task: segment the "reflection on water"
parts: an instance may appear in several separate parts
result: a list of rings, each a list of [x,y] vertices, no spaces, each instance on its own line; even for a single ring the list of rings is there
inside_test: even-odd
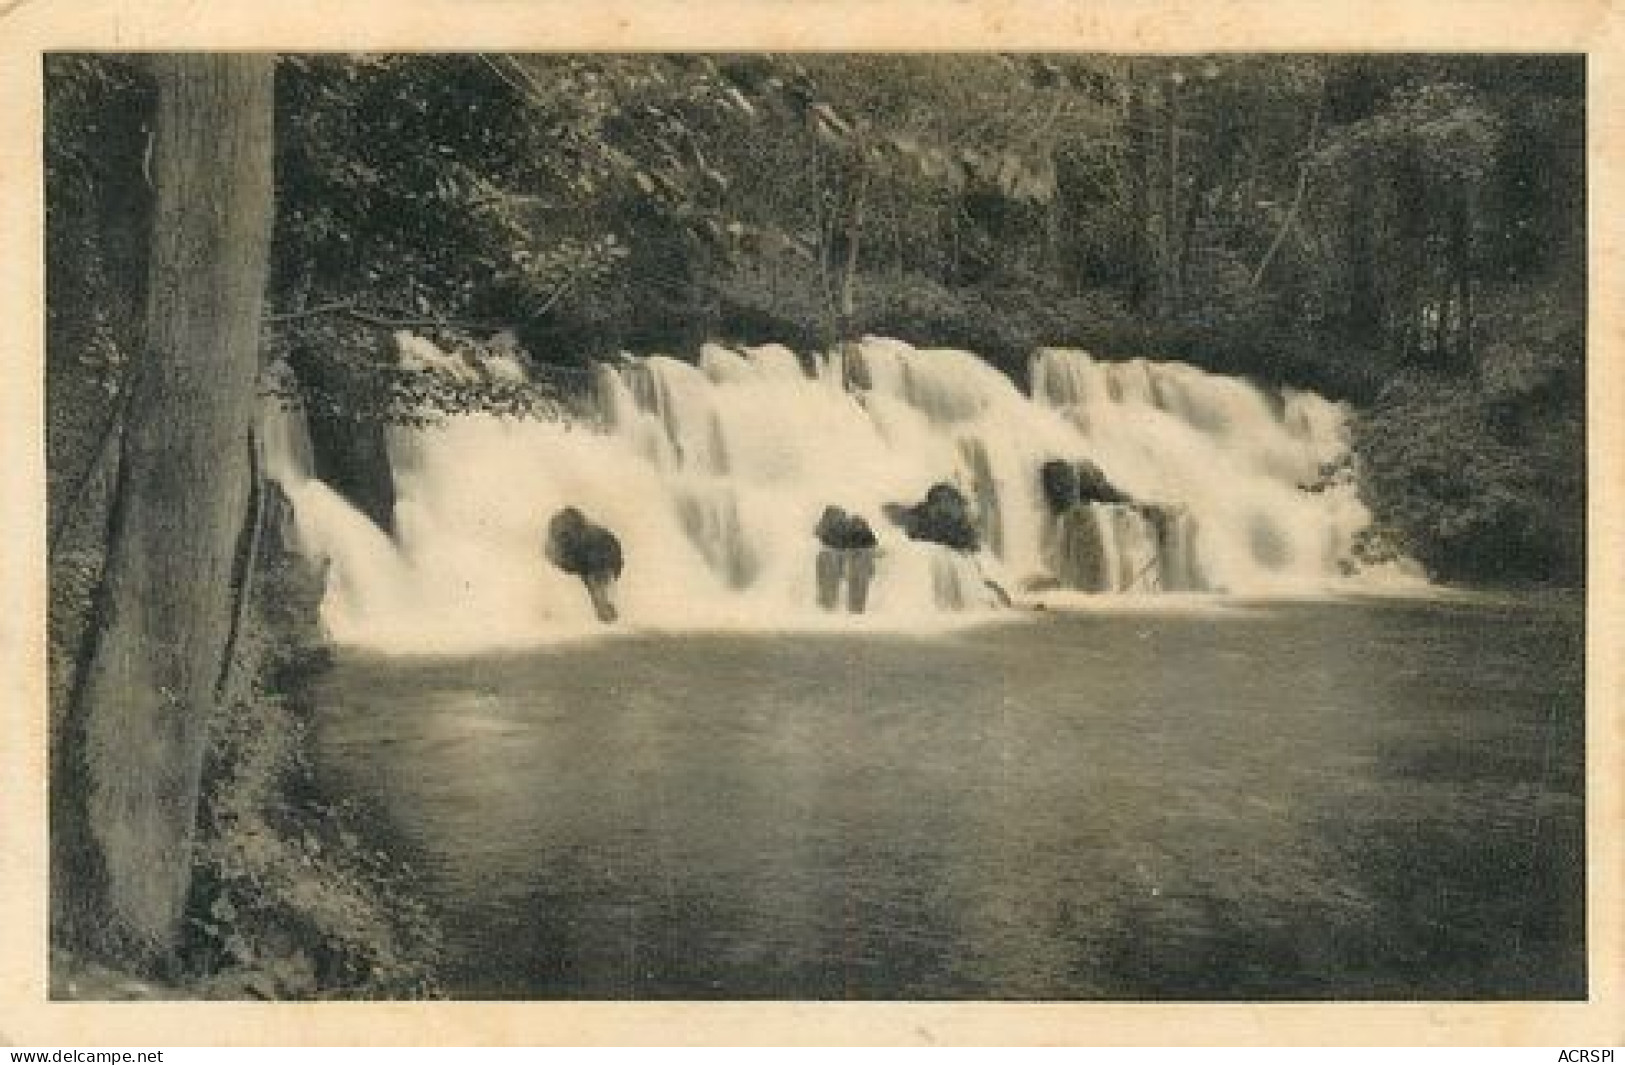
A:
[[[1052,614],[1019,624],[928,637],[700,635],[627,639],[548,652],[425,663],[359,657],[340,664],[323,692],[325,769],[338,785],[365,800],[425,875],[457,948],[450,984],[466,997],[707,998],[1349,998],[1572,997],[1584,994],[1581,617],[1569,601],[1521,604],[1385,602],[1261,604],[1217,613]]]

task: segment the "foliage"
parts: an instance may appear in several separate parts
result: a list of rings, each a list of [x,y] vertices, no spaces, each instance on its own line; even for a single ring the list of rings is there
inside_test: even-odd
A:
[[[251,624],[237,643],[233,691],[220,703],[213,725],[186,953],[176,984],[145,997],[403,997],[435,994],[432,970],[438,951],[437,933],[402,870],[358,834],[358,811],[328,800],[314,787],[309,757],[310,710],[298,693],[326,654],[313,624],[320,579],[302,563],[284,556],[265,574]],[[54,564],[50,618],[53,713],[65,704],[74,653],[100,563],[93,553],[77,552]],[[85,960],[71,960],[64,965],[86,983]]]
[[[230,689],[216,707],[204,786],[184,955],[170,985],[131,992],[142,997],[423,997],[438,994],[434,973],[440,950],[438,928],[416,897],[409,873],[363,835],[361,810],[326,797],[316,783],[310,760],[312,713],[306,688],[325,663],[327,651],[316,621],[322,575],[292,555],[273,555],[262,563],[248,622],[236,642]],[[59,726],[101,562],[97,551],[76,550],[52,559],[48,634],[53,731]],[[84,958],[63,958],[61,983],[90,998],[99,986],[114,998],[139,982],[97,970]]]
[[[278,74],[279,213],[268,338],[275,349],[322,367],[296,398],[328,415],[411,423],[473,408],[552,417],[559,384],[587,380],[585,363],[623,349],[693,353],[705,339],[738,338],[827,346],[866,330],[973,348],[1017,369],[1035,344],[1080,344],[1110,355],[1158,355],[1368,402],[1397,374],[1417,370],[1484,388],[1548,363],[1552,345],[1521,341],[1522,313],[1571,324],[1584,282],[1584,68],[1563,57],[1472,56],[380,55],[285,56]],[[138,63],[113,57],[52,56],[48,141],[53,358],[94,361],[97,388],[117,393],[142,211],[141,131],[147,91]],[[400,359],[390,337],[403,328],[472,354],[511,333],[526,352],[534,390],[492,373],[448,374]]]
[[[451,326],[427,326],[390,333],[370,324],[333,318],[304,326],[299,348],[287,349],[278,337],[265,347],[276,357],[264,375],[263,390],[286,408],[355,424],[376,423],[422,427],[448,414],[483,412],[513,417],[559,417],[565,407],[559,381],[531,371],[521,354],[500,336],[494,343]],[[434,353],[429,359],[412,357],[414,349],[422,350],[426,340]]]
[[[239,640],[236,689],[215,708],[212,760],[196,869],[191,952],[166,994],[425,994],[433,953],[433,929],[403,891],[401,873],[358,840],[350,812],[331,808],[311,788],[305,736],[309,709],[297,706],[293,647],[309,637],[291,635],[314,617],[314,602],[275,577],[257,603],[258,614]],[[51,529],[49,640],[53,750],[58,745],[101,572],[124,403],[143,344],[144,291],[151,212],[148,128],[155,95],[144,60],[126,56],[53,54],[46,57],[46,255],[50,295],[46,320],[47,434]],[[75,958],[66,964],[83,978],[88,960]]]
[[[581,174],[568,171],[556,147],[572,130],[566,120],[521,106],[509,77],[496,63],[481,56],[289,56],[279,70],[278,219],[272,292],[272,344],[313,369],[296,396],[311,407],[361,420],[413,422],[444,413],[488,408],[517,415],[552,411],[548,390],[498,375],[449,373],[400,362],[387,338],[398,329],[428,330],[458,349],[469,350],[527,316],[546,315],[575,291],[602,284],[629,252],[614,232],[560,233],[550,220],[571,215],[572,195],[591,185]]]
[[[501,105],[506,86],[497,72],[470,56],[290,56],[279,67],[278,181],[280,194],[274,291],[277,304],[289,310],[333,299],[353,299],[369,307],[392,307],[404,313],[449,318],[471,313],[496,290],[516,300],[546,300],[574,266],[535,239],[527,220],[542,208],[521,194],[547,175],[550,143],[522,109]]]
[[[1400,88],[1382,111],[1344,126],[1336,140],[1321,152],[1316,161],[1318,166],[1349,167],[1351,154],[1366,154],[1392,166],[1411,160],[1421,166],[1423,179],[1430,185],[1481,183],[1488,175],[1500,138],[1499,119],[1482,104],[1470,87],[1455,83],[1432,83]]]
[[[1374,510],[1433,572],[1448,579],[1580,581],[1584,573],[1586,487],[1584,298],[1579,286],[1555,285],[1502,290],[1485,316],[1487,338],[1479,350],[1477,372],[1470,381],[1411,371],[1386,387],[1356,426],[1355,444],[1362,461],[1362,488]]]
[[[1379,521],[1363,550],[1381,557],[1397,542],[1445,579],[1579,579],[1584,568],[1585,82],[1578,59],[1546,56],[1261,56],[287,55],[277,71],[277,217],[266,333],[270,391],[320,418],[413,425],[465,410],[558,418],[598,357],[622,348],[687,353],[713,338],[829,346],[864,331],[977,351],[1018,378],[1038,344],[1078,345],[1104,356],[1169,358],[1361,402],[1354,444],[1364,493]],[[189,959],[220,994],[425,993],[434,936],[422,911],[388,902],[399,878],[354,832],[354,816],[313,791],[300,693],[314,604],[285,569],[260,598],[215,740]],[[153,89],[140,57],[57,53],[46,57],[47,446],[52,529],[50,646],[53,711],[64,703],[101,558],[113,440],[141,334],[151,194],[147,155]],[[415,334],[446,355],[412,354]],[[291,614],[264,614],[280,596]]]
[[[138,337],[147,234],[143,223],[151,192],[145,180],[146,118],[153,96],[137,62],[128,59],[53,52],[44,59],[48,86],[43,152],[45,171],[45,258],[50,298],[46,305],[46,430],[48,501],[52,550],[100,552],[98,523],[83,519],[96,510],[85,498],[105,496],[113,420],[126,394],[130,356]]]
[[[1583,572],[1584,438],[1578,415],[1566,409],[1540,413],[1504,405],[1491,396],[1425,377],[1409,376],[1394,382],[1356,426],[1355,445],[1360,461],[1362,492],[1405,549],[1442,579],[1502,582],[1532,578],[1576,580]]]
[[[96,374],[104,392],[116,392],[127,354],[117,338],[127,334],[140,313],[138,275],[145,261],[146,234],[140,225],[150,190],[147,183],[147,116],[154,95],[135,60],[57,52],[45,58],[49,85],[43,149],[46,196],[46,262],[53,295],[46,309],[51,333],[70,341],[51,348],[52,364],[69,359]]]
[[[235,683],[213,726],[184,960],[192,983],[206,997],[339,997],[394,998],[436,995],[433,970],[438,954],[438,932],[402,869],[360,831],[360,812],[321,793],[310,760],[311,708],[302,692],[326,655],[313,622],[322,579],[307,563],[288,556],[275,558],[265,574],[251,625],[237,643]]]

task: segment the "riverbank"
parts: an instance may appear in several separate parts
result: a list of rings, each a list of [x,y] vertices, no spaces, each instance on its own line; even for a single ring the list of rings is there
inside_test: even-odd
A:
[[[331,653],[317,621],[322,580],[314,567],[292,555],[271,549],[256,569],[251,603],[234,646],[230,677],[211,724],[193,863],[193,884],[177,954],[161,975],[126,972],[119,959],[92,957],[54,946],[49,971],[50,995],[59,1000],[421,998],[438,996],[439,931],[418,900],[411,872],[356,828],[362,819],[350,800],[321,788],[313,774],[311,738],[319,712],[310,688],[328,666]],[[65,699],[72,663],[69,640],[89,606],[90,579],[66,579],[53,583],[53,695]],[[95,559],[79,557],[69,575],[94,575]]]

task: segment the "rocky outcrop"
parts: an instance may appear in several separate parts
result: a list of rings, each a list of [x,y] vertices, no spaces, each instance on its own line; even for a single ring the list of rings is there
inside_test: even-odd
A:
[[[619,539],[605,527],[590,522],[576,507],[567,507],[554,515],[549,523],[546,547],[547,559],[560,569],[580,578],[586,587],[599,621],[613,623],[619,615],[610,597],[611,588],[623,571],[623,555]]]
[[[816,562],[817,598],[821,608],[832,611],[839,604],[841,587],[844,583],[847,591],[846,606],[851,613],[862,613],[866,609],[869,589],[875,570],[877,539],[867,521],[862,516],[849,514],[838,506],[827,506],[814,532],[821,545]]]
[[[962,552],[974,552],[980,548],[980,535],[972,518],[968,501],[960,490],[945,481],[932,486],[922,503],[914,505],[889,504],[886,508],[887,517],[900,527],[910,539],[940,544]]]

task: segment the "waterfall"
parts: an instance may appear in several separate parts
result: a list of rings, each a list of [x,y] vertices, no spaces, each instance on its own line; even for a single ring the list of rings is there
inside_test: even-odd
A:
[[[1174,363],[1100,361],[1078,351],[1045,349],[1032,359],[1030,396],[973,354],[870,338],[850,351],[803,358],[779,345],[739,350],[707,345],[696,364],[659,356],[623,360],[600,370],[599,417],[583,423],[459,414],[426,428],[390,431],[396,479],[396,536],[389,538],[310,474],[309,448],[294,417],[272,414],[265,435],[269,470],[292,500],[301,548],[329,566],[324,618],[336,640],[404,651],[509,645],[602,631],[579,581],[543,560],[543,529],[558,509],[573,505],[620,537],[627,563],[617,591],[623,628],[918,627],[986,613],[1007,589],[1021,602],[1054,585],[1097,593],[1207,591],[1246,594],[1319,591],[1387,576],[1349,572],[1352,539],[1370,520],[1350,483],[1307,491],[1347,449],[1344,408],[1309,393],[1269,395],[1245,382]],[[817,607],[814,528],[829,505],[866,518],[879,541],[866,614],[826,613]],[[974,554],[911,539],[885,516],[888,504],[915,504],[940,481],[959,488],[982,535]],[[1049,459],[1092,461],[1133,502],[1094,503],[1056,516],[1046,503],[1037,470]],[[412,337],[411,354],[419,366],[434,363],[432,345]]]

